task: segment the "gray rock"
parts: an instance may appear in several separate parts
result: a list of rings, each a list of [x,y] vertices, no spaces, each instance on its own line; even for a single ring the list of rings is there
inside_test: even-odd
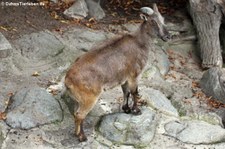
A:
[[[122,104],[122,102],[121,101],[120,103],[118,99],[123,96],[122,90],[120,86],[117,87],[111,90],[108,90],[102,93],[98,101],[94,107],[91,111],[89,115],[93,116],[98,117],[111,113],[122,112],[121,108]]]
[[[0,121],[0,148],[2,148],[4,142],[7,137],[9,129],[7,125],[2,121]]]
[[[16,41],[15,46],[17,50],[21,52],[22,56],[27,57],[25,58],[32,59],[41,60],[46,59],[57,56],[58,54],[62,53],[65,46],[51,33],[48,31],[42,31],[38,33],[31,33],[33,34],[23,36],[23,37]]]
[[[154,140],[148,145],[150,146],[145,149],[224,149],[225,143],[223,142],[219,143],[219,142],[215,144],[206,144],[196,145],[192,144],[184,143],[181,141],[177,139],[167,135],[158,134],[156,133],[154,137]]]
[[[8,40],[4,37],[4,36],[0,31],[0,58],[5,58],[9,56],[10,52],[11,49],[12,51],[12,47]]]
[[[100,133],[105,137],[110,140],[117,143],[122,144],[138,146],[147,146],[151,141],[153,139],[156,128],[156,120],[155,113],[147,108],[142,108],[142,114],[137,116],[129,114],[120,113],[104,116],[100,124],[99,129]]]
[[[79,34],[78,35],[79,39],[81,39],[88,42],[97,42],[105,40],[107,36],[105,32],[96,32],[98,31],[83,29],[85,30],[80,30]]]
[[[170,20],[165,24],[167,24],[167,28],[171,31],[184,32],[189,32],[194,30],[192,23],[189,17],[188,18],[186,14],[185,13],[185,12],[178,11],[174,13],[173,18],[169,18],[172,20]]]
[[[187,99],[188,99],[192,100],[193,95],[191,84],[192,82],[189,80],[183,80],[178,83],[172,83],[170,84],[172,89],[173,93],[170,97],[172,103],[179,112],[182,116],[183,115],[182,113],[184,112],[186,108],[189,109],[190,109],[190,103],[189,105],[184,102],[186,98]],[[195,102],[197,103],[195,104],[193,103],[196,103],[193,101],[194,102],[191,104],[194,104],[193,107],[195,105],[196,107],[199,102]],[[181,104],[181,106],[178,105]],[[175,76],[177,76],[176,74]],[[182,78],[184,79],[184,77]],[[193,99],[194,100],[196,99]]]
[[[173,83],[171,87],[174,93],[173,94],[171,98],[174,100],[178,100],[187,99],[193,97],[193,93],[191,87],[191,82],[189,80],[185,80],[181,82],[179,83],[181,84],[176,83],[178,84]]]
[[[54,98],[48,93],[44,89],[36,87],[37,88],[25,88],[17,92],[12,98],[13,102],[9,107],[7,115],[6,123],[11,127],[13,128],[28,129],[42,125],[62,120],[62,111],[60,106],[56,99]]]
[[[126,24],[121,25],[126,29],[124,30],[127,30],[129,32],[134,32],[140,27],[140,23],[128,23]]]
[[[87,51],[91,49],[95,44],[107,39],[110,37],[112,37],[112,34],[110,34],[110,35],[105,32],[101,31],[95,31],[90,29],[84,28],[79,29],[75,28],[76,29],[68,30],[70,31],[64,33],[63,37],[64,39],[63,43],[69,47],[71,49],[77,49],[83,51]]]
[[[190,67],[185,67],[187,66],[183,67],[182,72],[182,73],[186,74],[189,78],[197,80],[200,80],[202,78],[203,72],[195,69],[192,69],[190,65]]]
[[[4,98],[1,94],[0,96],[0,112],[4,112],[6,107],[6,103],[4,102],[6,102],[5,97]]]
[[[42,77],[49,78],[56,74],[59,74],[62,69],[67,69],[64,67],[68,66],[70,61],[74,61],[73,57],[75,52],[68,50],[68,49],[60,40],[60,38],[56,37],[54,34],[47,30],[46,31],[42,31],[37,33],[33,33],[29,35],[25,35],[18,39],[14,41],[14,45],[15,49],[13,52],[12,60],[11,60],[13,64],[11,67],[14,69],[13,72],[18,71],[15,73],[25,76],[25,75],[30,76],[35,72],[40,72]],[[49,73],[47,75],[47,72],[51,72]]]
[[[200,85],[204,93],[208,96],[212,96],[212,97],[217,99],[223,103],[225,103],[225,83],[224,85],[225,79],[225,69],[214,67],[216,68],[211,68],[204,73],[203,76],[200,81]]]
[[[50,0],[51,2],[58,3],[58,0]]]
[[[64,11],[64,13],[66,16],[74,18],[78,18],[78,19],[87,17],[88,13],[88,10],[87,5],[85,1],[86,0],[76,0],[74,4],[69,8]]]
[[[27,130],[16,129],[12,129],[7,133],[7,137],[4,142],[3,147],[5,149],[39,149],[37,148],[44,149],[56,149],[54,148],[60,149],[65,148],[63,149],[82,148],[88,144],[92,144],[88,142],[87,144],[82,145],[76,138],[74,132],[74,118],[72,114],[68,112],[68,107],[62,102],[60,102],[63,110],[63,121],[51,123],[52,124],[45,125],[35,128]],[[85,126],[85,131],[87,131],[87,129]],[[90,128],[89,124],[87,127]],[[87,139],[91,140],[90,138]]]
[[[163,77],[159,70],[156,66],[151,65],[151,66],[148,65],[144,71],[141,76],[143,80],[140,80],[140,82],[146,82],[146,80],[150,81],[154,80],[156,82],[161,82],[163,81]],[[147,82],[146,84],[148,84]]]
[[[141,91],[140,95],[141,93],[142,99],[143,99],[148,103],[146,104],[154,109],[156,109],[161,112],[165,114],[178,117],[178,113],[176,109],[173,106],[170,101],[164,94],[157,90],[150,88],[142,88],[144,89],[140,89]]]
[[[192,82],[190,80],[186,80],[184,76],[181,76],[183,80],[175,83],[173,81],[170,85],[172,86],[170,86],[172,90],[172,95],[170,97],[171,102],[176,109],[178,110],[179,116],[184,116],[188,114],[188,112],[193,112],[193,108],[197,107],[195,106],[199,107],[199,100],[195,98],[191,98],[193,97],[192,86],[191,88]],[[186,100],[191,102],[189,105],[188,103],[187,105]],[[175,76],[179,76],[177,75],[175,74]]]
[[[46,149],[53,149],[54,147],[54,145],[48,142],[43,140],[42,137],[42,133],[40,129],[24,130],[15,129],[12,129],[8,132],[7,136],[7,140],[6,138],[2,146],[2,149],[33,149],[37,148]]]
[[[219,108],[215,110],[216,114],[220,117],[222,121],[222,125],[225,126],[225,109],[222,107]]]
[[[133,146],[125,145],[114,145],[110,148],[117,149],[137,149]]]
[[[105,17],[105,15],[104,11],[101,7],[100,4],[100,0],[86,0],[87,6],[89,11],[89,15],[90,17],[94,17],[95,19],[99,20]]]
[[[157,50],[151,50],[149,53],[149,58],[146,66],[144,71],[142,75],[143,80],[152,80],[163,81],[163,75],[166,75],[168,73],[170,66],[169,68],[170,63],[168,57],[161,48],[157,46],[156,49]]]
[[[185,42],[183,41],[177,44],[171,44],[169,45],[169,49],[173,49],[174,55],[171,55],[173,59],[176,55],[181,56],[184,58],[186,57],[189,58],[190,58],[191,55],[191,58],[196,59],[197,59],[196,57],[196,53],[197,49],[196,46],[196,42]],[[179,59],[182,57],[178,57]]]
[[[199,109],[199,112],[196,112],[191,115],[187,117],[182,117],[182,119],[187,120],[197,120],[206,122],[213,125],[218,125],[222,127],[223,127],[222,119],[220,115],[216,113],[212,112],[206,112],[208,113],[201,112]]]
[[[170,62],[168,58],[168,56],[165,52],[161,47],[156,47],[156,51],[154,51],[155,53],[155,59],[153,63],[154,64],[156,65],[162,75],[166,75],[168,72],[170,68]]]
[[[191,121],[181,122],[173,121],[171,122],[170,122],[165,125],[166,135],[172,136],[185,143],[198,144],[210,144],[214,143],[223,142],[225,139],[225,130],[221,127],[217,125],[212,125],[207,123],[203,121]]]

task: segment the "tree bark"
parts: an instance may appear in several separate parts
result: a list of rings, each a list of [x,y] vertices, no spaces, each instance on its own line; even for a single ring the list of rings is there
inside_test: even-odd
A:
[[[217,0],[217,2],[220,6],[223,13],[224,16],[225,14],[225,1],[223,0]]]
[[[221,10],[216,0],[189,0],[190,8],[190,13],[193,20],[194,24],[196,27],[197,34],[200,50],[202,62],[202,67],[204,68],[208,68],[217,66],[218,67],[222,67],[223,62],[222,60],[221,47],[220,43],[219,34],[220,27],[222,15]]]
[[[222,53],[223,61],[225,61],[225,1],[223,0],[217,0],[217,2],[219,5],[221,9],[223,15],[222,19],[222,23],[220,29],[220,38],[222,50]]]

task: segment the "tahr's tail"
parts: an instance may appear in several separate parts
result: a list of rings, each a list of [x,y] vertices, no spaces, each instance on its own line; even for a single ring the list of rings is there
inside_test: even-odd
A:
[[[64,83],[65,79],[65,76],[63,76],[61,80],[59,81],[61,82],[57,82],[52,85],[49,86],[46,90],[50,93],[54,95],[55,94],[59,95],[63,95],[66,91],[66,87]]]

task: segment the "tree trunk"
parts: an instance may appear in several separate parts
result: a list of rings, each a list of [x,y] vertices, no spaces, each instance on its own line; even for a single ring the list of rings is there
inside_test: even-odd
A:
[[[224,18],[225,14],[225,1],[223,0],[217,0],[217,2],[220,6],[223,16],[222,19],[222,23],[220,29],[220,38],[222,50],[222,53],[223,61],[225,61],[225,16]]]
[[[190,6],[190,13],[196,28],[200,50],[202,61],[202,67],[204,68],[208,68],[216,66],[221,68],[223,63],[222,59],[220,42],[219,35],[219,31],[221,22],[222,14],[219,5],[214,1],[216,0],[189,0]]]
[[[217,2],[220,6],[223,13],[224,16],[225,14],[225,1],[223,0],[217,0]]]

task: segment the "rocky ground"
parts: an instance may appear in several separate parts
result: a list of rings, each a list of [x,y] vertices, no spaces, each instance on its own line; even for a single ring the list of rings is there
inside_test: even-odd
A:
[[[100,30],[94,30],[86,27],[78,26],[71,26],[65,29],[61,32],[48,29],[34,31],[20,35],[18,38],[10,38],[8,33],[0,34],[0,50],[1,54],[0,63],[0,110],[1,114],[0,129],[0,146],[4,149],[64,148],[68,149],[77,148],[119,148],[130,149],[137,148],[156,149],[160,148],[164,149],[196,149],[210,148],[221,149],[225,148],[225,132],[223,122],[224,116],[223,107],[219,104],[211,101],[201,90],[199,85],[204,72],[200,67],[200,62],[197,55],[198,51],[195,36],[191,22],[185,14],[178,12],[173,15],[177,21],[169,20],[168,27],[176,38],[169,42],[165,43],[160,40],[155,40],[156,47],[151,50],[147,67],[142,76],[139,83],[142,107],[141,105],[142,114],[138,116],[123,113],[121,109],[122,103],[122,92],[120,87],[104,92],[96,105],[87,117],[84,124],[84,128],[88,138],[87,142],[80,143],[74,135],[74,122],[72,114],[77,105],[66,95],[61,94],[59,87],[61,79],[73,61],[79,56],[86,52],[93,46],[104,40],[125,32],[133,32],[140,25],[137,23],[128,23],[120,25],[110,25],[111,32]]]

